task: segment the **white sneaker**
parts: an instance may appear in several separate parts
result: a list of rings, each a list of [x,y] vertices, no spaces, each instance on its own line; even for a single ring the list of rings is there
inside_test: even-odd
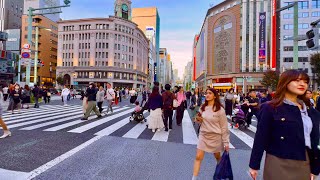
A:
[[[157,131],[160,132],[161,130],[162,129],[158,128]]]
[[[155,129],[152,129],[152,132],[155,133]]]
[[[1,139],[3,139],[9,136],[10,137],[12,135],[10,131],[9,130],[5,130],[7,131],[4,131],[4,133],[0,138]]]

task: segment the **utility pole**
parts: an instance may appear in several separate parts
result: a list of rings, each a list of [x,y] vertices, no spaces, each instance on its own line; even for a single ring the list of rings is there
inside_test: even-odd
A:
[[[66,7],[70,7],[70,0],[64,0],[65,5],[61,6],[57,6],[42,8],[35,8],[29,7],[28,12],[28,43],[31,47],[32,43],[32,28],[33,16],[40,15],[53,14],[62,13],[62,11],[51,12],[45,13],[34,13],[34,11],[46,10],[51,9],[56,9]],[[26,84],[29,85],[30,83],[30,78],[31,64],[32,63],[28,62],[26,68]],[[39,61],[35,59],[35,68],[36,70],[37,61]],[[36,78],[35,76],[34,78]]]

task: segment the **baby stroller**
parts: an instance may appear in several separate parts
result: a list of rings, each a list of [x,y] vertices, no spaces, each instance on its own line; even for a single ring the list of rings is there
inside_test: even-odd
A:
[[[247,123],[248,107],[245,105],[237,105],[235,109],[234,108],[234,113],[235,115],[231,117],[231,128],[235,127],[242,128],[247,128]]]
[[[148,109],[147,106],[147,102],[145,105],[141,110],[142,111],[137,112],[133,112],[129,118],[129,120],[130,122],[135,121],[139,123],[143,123],[147,121],[143,114],[144,111]]]

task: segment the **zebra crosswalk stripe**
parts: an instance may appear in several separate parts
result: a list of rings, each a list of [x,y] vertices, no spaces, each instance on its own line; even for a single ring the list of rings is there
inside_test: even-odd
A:
[[[139,124],[135,125],[132,129],[122,136],[122,137],[136,139],[139,137],[146,128],[146,124],[145,123],[141,124],[143,123],[137,123]]]
[[[49,128],[42,131],[48,131],[52,132],[64,129],[78,124],[84,123],[86,121],[80,120],[75,120],[77,121],[73,121],[68,123],[63,124],[50,128]],[[116,108],[118,109],[113,111],[116,112],[124,110],[126,108],[118,108],[120,109]],[[87,119],[90,120],[94,118],[90,117]]]
[[[234,134],[235,135],[246,144],[251,148],[253,147],[253,143],[254,139],[242,131],[238,129],[229,128],[230,132]]]
[[[133,111],[133,109],[130,109],[123,112],[110,116],[109,116],[98,121],[93,122],[77,128],[69,131],[67,132],[78,133],[82,133],[88,130],[93,128],[110,121],[116,118],[127,114]],[[127,106],[126,108],[123,109],[128,109]]]
[[[100,136],[107,136],[111,134],[124,126],[129,123],[129,117],[127,117],[110,126],[96,133],[95,134],[95,135]],[[146,114],[146,113],[147,112],[143,113]]]
[[[184,111],[184,114],[182,123],[183,141],[184,144],[191,144],[196,145],[198,142],[198,138],[194,128],[193,123],[188,113],[188,111]]]

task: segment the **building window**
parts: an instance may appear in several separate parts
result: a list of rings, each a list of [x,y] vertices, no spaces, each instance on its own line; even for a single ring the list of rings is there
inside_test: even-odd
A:
[[[305,46],[298,46],[298,51],[308,51],[308,48]]]
[[[307,12],[302,12],[298,14],[299,16],[299,18],[304,18],[309,17],[309,13]]]
[[[301,29],[308,29],[309,28],[309,24],[305,23],[300,23],[302,24],[298,24],[298,28]]]
[[[312,8],[320,8],[320,0],[312,0]]]
[[[298,60],[298,62],[308,62],[308,57],[299,57]]]
[[[285,57],[284,59],[283,57],[283,62],[293,62],[293,57]]]
[[[307,1],[302,1],[298,2],[298,8],[301,9],[308,9],[309,7],[309,2]]]
[[[214,33],[217,33],[221,31],[221,26],[218,26],[220,27],[216,27],[214,30]]]
[[[293,51],[293,46],[284,46],[283,49],[285,51]]]
[[[285,30],[292,30],[293,28],[293,24],[285,24],[284,27]]]
[[[232,28],[232,23],[231,22],[224,25],[224,30],[226,30]]]
[[[294,17],[292,13],[287,13],[289,14],[284,14],[283,17],[285,19],[293,19]]]
[[[312,12],[312,17],[320,17],[320,11],[316,11],[318,12]]]

